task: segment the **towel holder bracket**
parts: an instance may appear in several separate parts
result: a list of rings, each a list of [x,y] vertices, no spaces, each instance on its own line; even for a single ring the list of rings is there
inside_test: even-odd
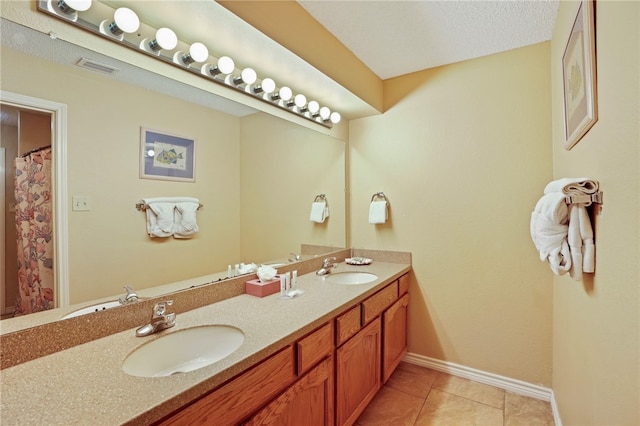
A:
[[[583,204],[587,206],[591,205],[592,203],[603,204],[603,193],[600,191],[592,194],[569,194],[565,196],[565,203],[569,205],[574,204]]]
[[[146,211],[149,207],[149,205],[142,201],[139,202],[135,204],[135,208],[139,211]],[[198,209],[198,210],[204,206],[200,203],[199,202]]]
[[[378,193],[374,193],[371,199],[371,202],[375,201],[377,199],[381,199],[388,202],[386,195],[385,196],[384,192],[376,192]]]

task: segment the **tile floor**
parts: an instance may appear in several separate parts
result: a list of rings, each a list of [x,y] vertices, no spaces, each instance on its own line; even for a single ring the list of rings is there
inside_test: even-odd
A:
[[[356,422],[356,426],[371,426],[375,425],[394,426],[453,425],[514,426],[555,425],[550,403],[509,392],[502,389],[446,374],[408,363],[402,362],[397,369]]]

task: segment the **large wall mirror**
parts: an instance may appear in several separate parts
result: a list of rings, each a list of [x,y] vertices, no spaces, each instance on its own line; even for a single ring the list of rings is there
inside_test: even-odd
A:
[[[124,284],[139,290],[227,270],[227,265],[287,259],[304,244],[341,248],[346,246],[345,189],[345,142],[322,132],[235,103],[166,77],[144,71],[2,19],[2,90],[61,103],[67,106],[66,141],[52,141],[65,144],[68,203],[53,214],[68,214],[68,296],[70,305],[122,294]],[[141,127],[195,140],[195,183],[140,178]],[[146,214],[134,206],[144,197],[181,196],[198,198],[203,207],[197,213],[199,232],[190,239],[151,238],[146,234]],[[326,194],[330,209],[330,218],[322,225],[309,221],[309,211],[315,195]],[[72,65],[83,57],[106,62],[120,70],[117,77],[108,76]],[[72,199],[79,196],[88,203],[83,211],[72,210]],[[135,76],[128,82],[127,72]]]

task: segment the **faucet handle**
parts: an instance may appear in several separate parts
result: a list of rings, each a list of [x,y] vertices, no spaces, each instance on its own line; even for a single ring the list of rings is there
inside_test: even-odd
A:
[[[153,317],[155,318],[167,315],[167,307],[172,305],[173,304],[173,300],[169,300],[167,301],[159,302],[154,305],[153,310]]]
[[[119,300],[120,304],[124,305],[130,303],[137,302],[138,300],[138,296],[134,289],[128,285],[126,285],[123,287],[126,292],[126,294],[120,297]]]
[[[302,259],[302,255],[291,252],[290,251],[290,255],[294,256],[293,257],[293,259],[289,259],[289,261],[298,261]]]
[[[323,261],[323,267],[326,268],[332,266],[332,262],[335,262],[336,260],[336,258],[334,257],[328,257],[330,258],[325,258]],[[333,264],[335,265],[334,267],[338,265]]]

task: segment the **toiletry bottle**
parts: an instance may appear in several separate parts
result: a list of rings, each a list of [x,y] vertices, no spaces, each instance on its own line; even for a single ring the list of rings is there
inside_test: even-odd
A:
[[[286,294],[286,280],[284,275],[280,275],[280,295],[283,296]]]
[[[297,288],[297,270],[293,270],[295,271],[292,271],[292,277],[291,288],[294,290],[298,289]]]

